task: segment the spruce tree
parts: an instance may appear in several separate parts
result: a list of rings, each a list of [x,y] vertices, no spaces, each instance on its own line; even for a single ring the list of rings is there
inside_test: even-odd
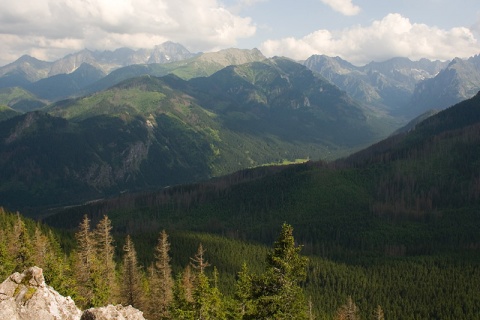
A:
[[[0,281],[2,281],[14,271],[15,267],[15,265],[13,261],[14,260],[7,247],[8,239],[7,234],[8,233],[3,230],[0,229]],[[4,209],[2,208],[0,207],[0,209]]]
[[[307,258],[300,255],[301,248],[295,245],[292,226],[284,223],[280,234],[271,251],[267,256],[267,262],[268,266],[266,272],[252,281],[252,301],[254,305],[253,313],[246,314],[244,318],[251,319],[308,319],[307,306],[305,298],[300,283],[306,279]]]
[[[49,242],[47,237],[42,233],[38,224],[37,224],[35,228],[33,240],[33,260],[35,265],[44,268],[48,253],[49,253]]]
[[[113,244],[114,240],[111,234],[112,227],[110,219],[105,214],[104,216],[97,225],[93,233],[96,253],[98,262],[97,267],[98,278],[96,292],[99,305],[103,305],[116,302],[116,296],[118,296],[116,278],[116,271],[114,257],[115,249]]]
[[[26,268],[33,266],[34,263],[33,258],[33,249],[29,233],[23,220],[17,212],[17,218],[14,227],[13,238],[11,242],[14,259],[15,267],[15,271],[19,272],[23,272]]]
[[[205,269],[198,268],[199,271],[195,279],[193,294],[195,319],[210,320],[217,320],[226,319],[226,317],[220,292],[216,286],[212,287],[210,284],[210,280],[203,270]],[[218,277],[218,273],[214,270],[214,281],[216,284],[216,277]]]
[[[381,306],[379,305],[378,304],[374,311],[372,317],[373,320],[384,320],[384,312]]]
[[[359,314],[359,310],[355,303],[353,301],[351,297],[349,296],[346,303],[339,308],[336,313],[335,320],[359,320],[360,318]]]
[[[150,283],[151,291],[150,290],[149,309],[150,318],[155,319],[166,319],[170,318],[169,311],[169,307],[173,298],[173,292],[172,292],[174,283],[170,263],[171,259],[169,255],[170,248],[170,244],[168,240],[168,236],[165,230],[160,233],[157,245],[155,249],[155,261],[152,272]]]
[[[125,305],[131,305],[136,308],[143,309],[144,298],[144,294],[142,286],[142,279],[140,267],[138,266],[136,250],[129,234],[123,248],[124,253],[123,257],[122,276],[121,291],[122,303]]]
[[[174,283],[173,292],[173,300],[170,306],[170,314],[172,317],[172,319],[192,320],[194,319],[193,290],[193,274],[192,276],[190,265],[187,265],[183,273],[178,274]]]
[[[66,296],[77,297],[75,278],[71,268],[71,262],[62,249],[52,230],[49,230],[47,234],[48,242],[48,247],[45,259],[45,266],[44,271],[45,281],[63,295]]]
[[[243,263],[241,271],[238,274],[237,280],[235,286],[235,298],[238,307],[236,311],[238,312],[240,318],[247,314],[253,314],[253,304],[251,300],[252,298],[252,278],[248,270],[247,264]]]
[[[194,269],[198,270],[200,274],[204,273],[205,268],[206,268],[211,265],[206,261],[204,256],[206,251],[203,247],[203,246],[200,242],[197,252],[193,258],[189,258],[191,259],[191,264]]]
[[[94,267],[95,251],[93,239],[90,229],[90,220],[86,214],[80,224],[77,232],[75,236],[77,243],[77,249],[75,253],[75,278],[77,285],[77,290],[78,296],[77,301],[83,309],[95,306],[94,287],[95,287],[94,278]]]

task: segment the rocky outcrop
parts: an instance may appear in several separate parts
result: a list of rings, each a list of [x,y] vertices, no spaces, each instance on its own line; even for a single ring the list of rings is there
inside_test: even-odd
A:
[[[130,306],[125,307],[121,305],[109,305],[105,307],[95,308],[89,309],[83,312],[78,308],[70,297],[64,297],[45,283],[42,269],[37,267],[32,267],[21,273],[17,272],[8,277],[0,286],[0,319],[4,320],[112,320],[145,320],[141,311]]]
[[[125,307],[121,305],[109,305],[105,307],[95,308],[85,310],[80,320],[83,320],[136,320],[145,320],[141,311],[130,306]]]
[[[81,312],[70,297],[63,297],[51,287],[46,285],[44,280],[42,268],[32,267],[21,273],[15,272],[0,285],[0,319],[19,320],[78,320],[81,316]]]

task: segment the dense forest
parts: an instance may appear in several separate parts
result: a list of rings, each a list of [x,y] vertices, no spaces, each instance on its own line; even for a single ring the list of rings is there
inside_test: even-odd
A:
[[[475,319],[480,312],[479,271],[480,249],[480,94],[473,98],[432,116],[404,132],[389,138],[349,157],[328,163],[320,161],[284,166],[270,166],[240,171],[230,175],[197,184],[172,186],[156,192],[126,193],[118,197],[96,201],[77,206],[54,209],[37,214],[46,224],[74,234],[86,215],[95,226],[107,215],[112,222],[112,233],[116,241],[116,261],[120,267],[127,234],[135,245],[138,263],[143,269],[144,282],[148,283],[148,268],[155,260],[154,250],[161,230],[167,230],[171,245],[171,263],[173,275],[182,273],[201,243],[206,250],[205,255],[218,272],[218,277],[211,266],[205,273],[226,299],[235,297],[235,287],[244,262],[252,275],[261,276],[268,268],[268,248],[277,238],[277,231],[285,221],[295,228],[295,241],[302,246],[302,253],[309,258],[304,281],[300,282],[306,302],[304,306],[318,319],[333,319],[342,306],[351,305],[362,319],[369,319],[379,305],[386,319]],[[61,244],[70,253],[76,247],[72,237],[62,237]]]
[[[122,194],[117,197],[88,202],[82,205],[57,208],[36,213],[37,222],[0,209],[0,277],[34,264],[44,268],[46,281],[64,295],[70,295],[83,308],[111,303],[131,304],[142,310],[149,319],[477,319],[480,309],[480,95],[473,98],[432,116],[407,131],[391,137],[349,157],[328,163],[321,161],[281,166],[258,167],[200,183],[172,186],[156,191]]]
[[[430,319],[475,319],[480,311],[480,271],[477,259],[465,259],[465,255],[451,256],[450,260],[440,256],[373,258],[366,264],[348,264],[312,256],[304,256],[293,236],[293,227],[283,224],[272,248],[212,235],[179,231],[168,234],[165,230],[159,231],[151,244],[142,236],[137,234],[135,238],[118,234],[107,216],[103,216],[95,226],[86,215],[72,233],[59,232],[39,223],[1,209],[0,214],[0,276],[5,277],[30,265],[37,265],[44,268],[46,282],[65,295],[69,295],[83,308],[114,303],[130,304],[142,310],[147,319]],[[143,252],[144,259],[139,258],[138,249]]]

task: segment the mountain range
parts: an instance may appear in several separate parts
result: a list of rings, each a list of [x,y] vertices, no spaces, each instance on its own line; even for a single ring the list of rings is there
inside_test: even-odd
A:
[[[408,105],[417,85],[427,79],[433,78],[443,69],[447,66],[448,62],[432,61],[425,59],[417,61],[412,61],[406,58],[395,58],[382,62],[373,62],[361,67],[357,67],[338,57],[334,58],[322,55],[314,55],[303,63],[312,70],[317,72],[346,92],[355,99],[365,104],[375,108],[379,111],[383,111],[395,115],[403,115],[403,109]]]
[[[421,121],[409,131],[392,136],[347,157],[328,163],[319,161],[283,166],[262,167],[243,171],[201,183],[170,187],[160,191],[128,194],[78,207],[61,209],[45,220],[51,225],[73,229],[87,212],[93,219],[98,219],[107,212],[119,228],[131,234],[138,233],[144,235],[162,228],[173,230],[185,230],[226,235],[233,238],[269,243],[274,237],[275,226],[287,220],[297,229],[299,243],[305,244],[305,251],[310,254],[350,262],[354,261],[369,265],[375,262],[374,258],[381,256],[454,256],[462,253],[471,258],[478,257],[480,215],[478,210],[480,202],[480,94]]]
[[[369,144],[385,134],[368,112],[346,94],[302,65],[285,58],[274,58],[262,61],[227,67],[209,76],[184,80],[174,75],[159,77],[145,76],[128,79],[109,89],[85,97],[59,101],[40,110],[3,121],[0,131],[1,194],[2,202],[13,207],[24,205],[51,205],[102,197],[127,190],[155,188],[201,180],[260,165],[321,158],[332,159]]]
[[[477,63],[478,56],[464,61],[459,59],[449,62],[421,60],[416,62],[401,58],[357,67],[337,57],[314,56],[302,63],[279,57],[267,59],[259,50],[230,49],[194,55],[178,44],[166,43],[151,50],[120,49],[113,52],[97,52],[83,51],[52,63],[43,62],[26,56],[0,69],[0,84],[13,79],[24,85],[0,89],[2,127],[0,131],[0,159],[2,179],[0,189],[1,203],[14,207],[60,205],[113,195],[121,192],[157,188],[208,179],[243,169],[264,165],[322,159],[329,160],[344,156],[386,137],[415,116],[420,115],[409,128],[431,113],[427,113],[429,91],[437,100],[441,87],[435,83],[456,82],[450,89],[451,103],[474,92],[478,68],[468,67]],[[432,104],[440,109],[448,106],[444,104]]]
[[[53,102],[73,96],[82,96],[106,89],[126,79],[147,74],[154,76],[163,76],[171,72],[186,80],[196,77],[208,76],[229,65],[237,65],[266,59],[258,49],[246,50],[230,49],[207,53],[191,53],[180,44],[167,42],[150,49],[133,50],[126,48],[103,52],[84,50],[52,62],[41,61],[28,56],[23,56],[16,61],[0,68],[0,88],[20,87],[32,93],[42,102]],[[330,57],[322,55],[313,55],[302,63],[348,93],[354,99],[377,112],[391,116],[401,123],[412,119],[431,109],[440,110],[473,96],[480,87],[480,57],[476,56],[464,60],[456,58],[451,61],[432,61],[425,59],[414,61],[404,58],[395,58],[381,62],[372,62],[364,66],[356,66],[338,57]],[[11,108],[13,103],[7,103]]]

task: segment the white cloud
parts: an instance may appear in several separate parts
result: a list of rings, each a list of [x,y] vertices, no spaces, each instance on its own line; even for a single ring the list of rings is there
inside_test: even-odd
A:
[[[238,16],[222,7],[217,0],[67,0],[63,1],[51,0],[18,0],[5,2],[0,13],[0,43],[0,57],[7,63],[17,58],[22,54],[30,54],[40,58],[54,59],[78,49],[113,49],[123,46],[135,48],[148,48],[167,40],[183,43],[192,51],[205,51],[234,46],[240,38],[250,37],[255,34],[256,28],[251,19]]]
[[[271,40],[264,42],[260,48],[266,56],[279,55],[287,56],[298,60],[305,59],[313,54],[323,54],[331,56],[339,56],[351,62],[360,65],[373,61],[380,61],[399,56],[406,57],[415,60],[422,58],[448,60],[454,57],[468,57],[480,53],[480,43],[469,28],[460,27],[445,30],[423,24],[412,23],[406,18],[398,14],[389,14],[381,20],[375,21],[368,27],[356,26],[346,29],[333,32],[326,30],[318,30],[300,39],[288,38],[277,40]]]
[[[349,16],[357,15],[360,12],[361,8],[353,4],[351,0],[321,0],[323,3],[329,6],[334,10],[344,15]]]

